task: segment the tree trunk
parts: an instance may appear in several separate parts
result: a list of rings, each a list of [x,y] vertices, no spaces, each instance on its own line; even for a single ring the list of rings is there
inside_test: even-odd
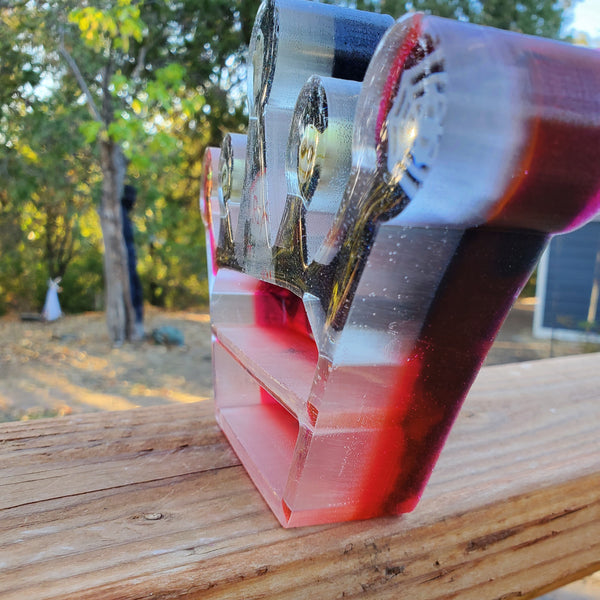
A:
[[[131,299],[126,247],[123,236],[121,204],[126,168],[126,161],[120,146],[110,141],[101,141],[101,167],[103,175],[102,195],[100,215],[104,244],[104,266],[107,327],[112,344],[119,345],[130,338],[133,332],[134,314]]]

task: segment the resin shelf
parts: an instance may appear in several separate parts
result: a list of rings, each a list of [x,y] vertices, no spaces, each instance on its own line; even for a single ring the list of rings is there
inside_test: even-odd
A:
[[[458,412],[504,318],[551,236],[582,226],[600,210],[600,55],[589,49],[419,14],[411,14],[394,23],[391,17],[299,0],[266,0],[258,11],[250,45],[247,136],[227,134],[220,149],[206,150],[201,208],[207,232],[216,411],[218,422],[266,501],[283,526],[298,526],[408,512],[416,506]]]

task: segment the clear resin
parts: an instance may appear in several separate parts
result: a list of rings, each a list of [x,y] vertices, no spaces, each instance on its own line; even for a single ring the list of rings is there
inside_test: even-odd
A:
[[[312,3],[268,1],[259,10],[251,44],[248,136],[227,139],[221,150],[219,201],[205,182],[203,207],[212,207],[212,219],[205,219],[215,278],[211,290],[211,315],[214,338],[214,384],[218,422],[269,506],[285,527],[404,513],[416,506],[453,422],[503,320],[551,235],[581,226],[600,210],[600,55],[593,50],[419,14],[407,16],[394,23],[388,17]],[[214,172],[207,168],[204,176],[213,182]]]

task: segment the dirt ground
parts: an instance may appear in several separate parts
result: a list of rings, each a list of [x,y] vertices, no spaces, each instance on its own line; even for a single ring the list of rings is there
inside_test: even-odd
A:
[[[23,420],[102,410],[118,410],[169,403],[195,402],[212,396],[212,383],[209,316],[205,313],[189,312],[164,312],[148,309],[145,324],[147,332],[166,325],[176,327],[184,334],[185,345],[169,347],[150,340],[113,349],[109,343],[103,313],[91,313],[64,317],[52,323],[23,321],[16,315],[0,318],[0,421]],[[600,350],[600,346],[533,339],[531,332],[534,305],[521,302],[513,308],[486,360],[487,365],[535,359]],[[600,572],[545,596],[543,600],[600,600]]]
[[[209,316],[203,313],[183,312],[164,312],[148,310],[145,325],[147,333],[162,326],[174,326],[184,334],[185,345],[169,347],[149,341],[112,348],[107,335],[104,313],[91,313],[64,317],[52,323],[21,321],[16,315],[0,318],[0,420],[27,419],[101,410],[117,410],[177,402],[193,402],[212,396],[212,386]]]

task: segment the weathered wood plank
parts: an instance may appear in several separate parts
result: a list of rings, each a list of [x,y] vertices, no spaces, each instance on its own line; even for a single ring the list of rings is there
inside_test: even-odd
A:
[[[600,354],[484,368],[471,392],[419,507],[412,514],[401,517],[292,530],[282,530],[257,493],[214,422],[212,402],[80,416],[38,422],[0,424],[0,598],[52,599],[225,598],[337,598],[490,599],[529,598],[600,568]]]

